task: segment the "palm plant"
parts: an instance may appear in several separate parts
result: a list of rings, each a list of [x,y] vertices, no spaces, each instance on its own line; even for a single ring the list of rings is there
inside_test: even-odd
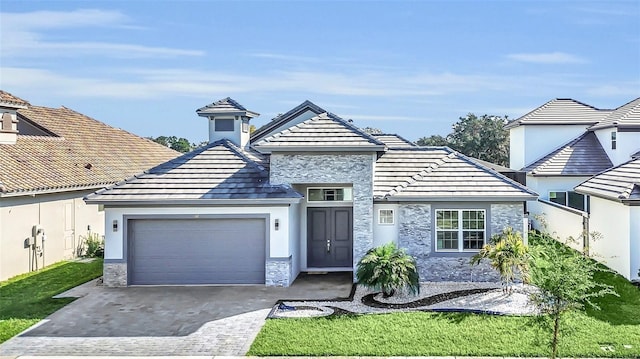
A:
[[[504,292],[511,293],[513,289],[513,284],[518,277],[526,284],[529,280],[529,261],[530,257],[528,248],[524,243],[522,237],[519,232],[515,232],[512,228],[505,228],[502,233],[492,237],[490,243],[485,245],[478,254],[471,258],[471,264],[476,265],[480,263],[482,259],[488,259],[492,267],[498,271],[500,275]]]
[[[415,259],[393,243],[389,243],[382,246],[370,249],[357,264],[356,276],[359,284],[371,289],[382,291],[385,298],[393,295],[398,290],[408,289],[412,294],[416,294],[420,292],[419,276]]]

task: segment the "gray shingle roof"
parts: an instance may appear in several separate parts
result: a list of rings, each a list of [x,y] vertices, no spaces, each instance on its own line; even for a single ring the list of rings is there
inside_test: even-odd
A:
[[[631,204],[640,205],[640,159],[634,159],[623,164],[598,174],[577,186],[575,189],[578,192],[604,198]]]
[[[393,149],[388,151],[376,162],[374,182],[374,197],[379,199],[396,200],[485,200],[489,198],[499,198],[503,200],[529,200],[537,198],[536,193],[487,167],[481,165],[469,158],[446,147],[417,147],[413,149]]]
[[[273,130],[296,118],[305,112],[310,111],[318,115],[327,112],[325,110],[308,100],[305,101],[289,111],[274,118],[268,123],[261,127],[251,134],[251,141],[255,142],[268,135]]]
[[[554,99],[539,107],[519,118],[509,122],[505,127],[506,130],[521,125],[531,124],[552,125],[583,124],[587,126],[595,124],[600,121],[609,114],[611,110],[598,109],[594,107],[572,99]]]
[[[593,130],[597,129],[615,127],[640,127],[640,98],[638,98],[614,110],[600,122],[589,128]]]
[[[593,132],[585,132],[585,133],[529,165],[525,166],[522,171],[529,172],[535,176],[590,176],[603,171],[613,166],[611,161],[596,136]]]
[[[253,146],[260,151],[305,151],[320,150],[327,151],[372,150],[376,151],[384,149],[385,145],[380,141],[344,120],[330,113],[325,112],[308,120],[257,141],[253,143]]]
[[[382,142],[390,148],[416,147],[417,145],[396,134],[370,134],[375,138]]]
[[[162,164],[114,186],[87,196],[86,203],[172,203],[199,204],[217,200],[254,200],[299,199],[301,195],[289,187],[280,185],[269,185],[269,173],[261,163],[265,160],[262,155],[241,150],[229,140],[221,140]]]
[[[229,97],[227,97],[200,108],[196,110],[196,113],[201,116],[209,113],[213,113],[217,114],[226,113],[232,115],[240,113],[245,113],[251,117],[256,117],[260,114],[248,110],[237,102]]]

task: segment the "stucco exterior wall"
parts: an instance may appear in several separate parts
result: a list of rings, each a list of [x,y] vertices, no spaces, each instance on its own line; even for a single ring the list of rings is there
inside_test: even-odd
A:
[[[516,149],[516,153],[524,152],[524,164],[521,168],[532,163],[554,150],[585,132],[588,126],[584,125],[526,125],[518,127],[524,127],[524,140],[520,143],[510,142],[511,151],[520,146],[521,149]]]
[[[631,268],[631,258],[630,254],[631,248],[631,226],[638,226],[638,222],[632,222],[630,216],[631,212],[630,207],[616,202],[591,196],[591,209],[589,225],[590,232],[597,232],[601,235],[601,239],[590,241],[590,252],[595,258],[622,275],[628,279],[636,278],[638,268]]]
[[[44,250],[36,256],[38,268],[63,260],[74,258],[82,236],[86,236],[88,227],[94,232],[100,235],[104,234],[104,213],[98,210],[98,205],[88,205],[81,199],[91,191],[76,191],[64,193],[30,196],[10,197],[0,199],[0,280],[4,280],[17,275],[28,272],[35,267],[33,252],[29,247],[25,247],[25,240],[31,236],[33,226],[38,225],[43,229],[46,236],[44,243]],[[38,235],[36,245],[42,249],[42,243],[43,235]]]
[[[353,189],[353,267],[373,244],[373,165],[376,154],[370,153],[308,153],[296,154],[272,153],[271,158],[270,183],[275,184],[316,184],[320,185],[331,184],[338,184],[351,185]],[[303,235],[301,241],[306,244],[306,231]]]
[[[548,233],[553,237],[563,243],[567,242],[567,238],[571,237],[578,241],[565,243],[573,248],[582,252],[584,247],[583,238],[583,216],[587,215],[586,213],[566,208],[562,208],[543,202],[536,202],[535,210],[531,209],[533,228]]]
[[[399,231],[399,207],[397,204],[381,203],[374,203],[374,214],[373,229],[374,241],[373,246],[376,247],[391,242],[397,243]],[[394,224],[379,224],[379,210],[386,209],[393,210],[394,216]]]
[[[634,132],[629,132],[619,131],[615,128],[606,128],[594,131],[597,137],[614,166],[617,166],[630,160],[632,155],[640,150],[640,131]],[[616,149],[612,149],[611,133],[616,131]]]

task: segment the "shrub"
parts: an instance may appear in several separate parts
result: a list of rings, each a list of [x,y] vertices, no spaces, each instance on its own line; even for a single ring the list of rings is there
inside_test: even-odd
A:
[[[476,265],[480,263],[482,259],[488,259],[492,267],[496,269],[500,274],[504,292],[511,293],[513,284],[519,277],[524,283],[528,282],[529,262],[529,252],[528,248],[524,243],[522,237],[519,232],[515,232],[512,228],[507,228],[500,234],[494,235],[491,239],[489,244],[486,244],[471,260],[472,265]]]
[[[80,236],[80,246],[78,251],[78,255],[84,257],[95,258],[104,256],[104,241],[98,233],[88,232],[86,236]]]
[[[357,264],[356,276],[359,284],[371,289],[382,291],[385,297],[392,296],[396,290],[403,290],[407,289],[414,294],[420,293],[419,274],[418,275],[415,259],[406,253],[403,249],[399,249],[394,243],[389,243],[382,246],[370,249]]]

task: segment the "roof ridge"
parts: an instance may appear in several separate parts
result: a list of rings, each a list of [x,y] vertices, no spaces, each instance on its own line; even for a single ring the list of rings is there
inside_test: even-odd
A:
[[[455,157],[454,152],[449,148],[449,153],[443,156],[420,171],[410,177],[402,183],[398,185],[388,192],[386,193],[384,197],[389,196],[400,193],[410,185],[417,182],[419,179],[423,179],[430,173],[441,167],[442,165],[446,163],[445,158],[451,158]]]
[[[240,148],[234,143],[228,139],[224,139],[214,142],[215,143],[219,142],[223,145],[229,149],[242,159],[245,163],[252,165],[257,168],[261,172],[265,172],[268,176],[268,172],[265,167],[259,164],[251,159],[245,154],[241,148]]]

